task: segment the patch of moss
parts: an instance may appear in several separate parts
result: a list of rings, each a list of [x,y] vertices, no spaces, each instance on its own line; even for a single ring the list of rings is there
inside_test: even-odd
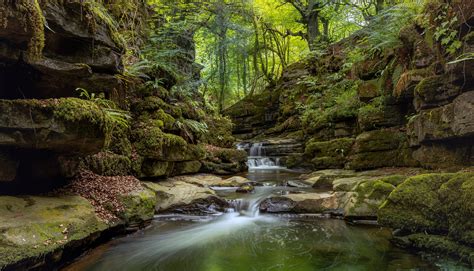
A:
[[[131,193],[127,195],[121,196],[121,201],[124,207],[124,211],[119,215],[127,224],[135,225],[133,224],[141,224],[152,219],[154,215],[156,202],[156,193],[150,189],[144,188],[142,190],[136,191]]]
[[[28,59],[33,60],[39,59],[42,55],[42,52],[45,44],[45,40],[44,29],[45,19],[41,8],[39,4],[38,0],[22,0],[18,1],[15,1],[14,6],[20,13],[24,14],[22,21],[25,28],[31,31],[31,37],[28,43],[28,48],[27,55]]]
[[[108,176],[125,176],[130,174],[131,170],[131,166],[132,162],[127,156],[120,155],[109,152],[102,152],[97,154],[89,156],[83,159],[83,167],[99,175]]]
[[[409,178],[397,187],[390,195],[379,210],[379,222],[384,225],[399,229],[407,230],[411,232],[432,232],[439,233],[448,231],[448,220],[444,210],[445,206],[438,194],[439,188],[446,182],[452,178],[454,174],[445,173],[447,174],[423,174]]]
[[[471,267],[474,266],[474,252],[472,247],[467,246],[460,244],[453,240],[445,236],[421,233],[417,233],[402,237],[396,237],[395,242],[402,245],[404,247],[418,250],[427,251],[444,256],[448,255],[449,256],[460,259],[462,261],[471,265]]]
[[[451,179],[442,185],[439,190],[440,197],[443,203],[444,201],[445,212],[448,218],[449,224],[449,236],[454,239],[459,241],[467,245],[474,246],[474,222],[473,218],[474,212],[474,173],[461,173],[456,175]]]

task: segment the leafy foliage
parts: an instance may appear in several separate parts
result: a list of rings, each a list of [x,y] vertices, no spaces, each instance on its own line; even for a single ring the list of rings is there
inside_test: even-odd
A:
[[[103,93],[98,95],[89,92],[85,89],[81,88],[77,88],[80,97],[86,100],[93,102],[99,106],[104,113],[112,123],[113,123],[114,127],[124,128],[128,128],[130,124],[129,125],[130,115],[126,111],[119,109],[117,105],[113,101],[106,99]]]

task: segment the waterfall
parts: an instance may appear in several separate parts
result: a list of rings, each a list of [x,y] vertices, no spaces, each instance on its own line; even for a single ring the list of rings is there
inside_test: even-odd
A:
[[[247,163],[250,171],[254,170],[279,169],[286,169],[280,165],[280,157],[274,157],[266,156],[264,143],[263,145],[262,141],[257,143],[253,143],[250,148],[248,152],[249,154]]]

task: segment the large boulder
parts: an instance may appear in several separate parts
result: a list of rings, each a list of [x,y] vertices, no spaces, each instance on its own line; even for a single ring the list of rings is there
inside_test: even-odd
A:
[[[474,224],[471,219],[474,214],[474,173],[470,172],[451,174],[425,174],[409,178],[395,189],[390,195],[387,200],[380,208],[378,214],[380,223],[398,230],[399,234],[395,238],[396,243],[402,246],[443,253],[458,257],[473,264],[474,247]]]
[[[19,198],[18,197],[0,197],[0,255],[0,268],[8,267],[13,270],[25,270],[58,262],[63,258],[62,251],[70,247],[77,247],[74,253],[78,253],[77,248],[82,244],[90,244],[99,237],[101,232],[110,227],[98,218],[92,205],[83,198],[75,196],[51,197],[37,197],[29,196]]]
[[[189,213],[196,214],[212,212],[215,210],[219,210],[223,211],[228,205],[228,203],[216,196],[215,192],[211,189],[193,184],[193,177],[185,176],[170,178],[163,182],[157,183],[152,183],[148,182],[143,184],[148,188],[154,191],[157,195],[156,212],[160,213],[169,212]]]

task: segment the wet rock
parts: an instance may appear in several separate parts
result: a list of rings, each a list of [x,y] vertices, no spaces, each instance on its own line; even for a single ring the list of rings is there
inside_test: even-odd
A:
[[[143,189],[135,191],[122,196],[120,200],[124,207],[124,211],[120,214],[120,218],[126,223],[128,230],[137,230],[147,224],[153,219],[155,212],[155,206],[157,201],[157,197],[155,192],[147,188],[143,188]]]
[[[75,196],[51,197],[0,197],[0,255],[0,267],[10,269],[23,270],[55,263],[63,257],[62,252],[53,257],[54,251],[62,251],[68,247],[90,244],[99,237],[101,232],[110,227],[96,216],[95,211],[91,204],[83,198]]]
[[[260,205],[260,210],[264,212],[273,213],[287,212],[302,213],[322,213],[336,211],[339,207],[336,195],[331,193],[299,193],[297,194],[290,194],[282,196],[275,197],[271,197],[263,201]]]
[[[291,180],[287,181],[287,186],[292,187],[300,188],[304,188],[311,187],[309,184],[302,182],[294,180]]]
[[[157,195],[156,212],[161,213],[165,212],[206,213],[213,209],[223,211],[225,207],[227,207],[228,203],[217,197],[215,193],[212,189],[199,186],[192,183],[193,181],[191,176],[182,176],[180,177],[176,177],[170,178],[163,182],[157,183],[152,183],[148,182],[144,183],[146,187],[154,191]]]
[[[241,186],[235,191],[238,193],[250,193],[254,191],[255,189],[253,185],[249,184],[245,184]]]
[[[379,208],[379,223],[413,234],[405,236],[398,236],[397,238],[402,246],[420,249],[430,250],[434,252],[446,252],[469,262],[468,254],[472,255],[472,248],[474,244],[474,224],[471,219],[474,212],[474,173],[470,172],[463,173],[425,174],[409,178],[392,192],[385,203]],[[466,253],[466,246],[471,248],[467,250],[471,252]]]

